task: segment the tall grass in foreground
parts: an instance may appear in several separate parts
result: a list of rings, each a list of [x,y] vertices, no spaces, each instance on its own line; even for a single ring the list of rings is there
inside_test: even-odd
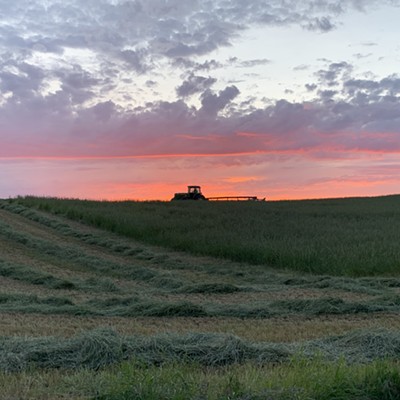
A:
[[[124,364],[118,371],[108,375],[109,387],[104,387],[96,398],[100,400],[188,400],[193,399],[226,400],[353,400],[391,400],[400,398],[400,372],[398,366],[385,362],[376,362],[370,365],[350,366],[343,362],[329,363],[319,360],[308,361],[300,359],[294,361],[289,365],[271,368],[260,369],[250,364],[221,370],[203,370],[195,366],[172,365],[161,368],[153,368],[142,370],[131,364]]]
[[[18,205],[35,208],[57,214],[148,243],[201,255],[206,255],[251,263],[314,273],[356,276],[390,274],[399,274],[400,270],[400,195],[376,198],[365,198],[301,201],[216,203],[210,202],[106,202],[27,197],[2,202],[4,207],[18,211]]]
[[[299,358],[293,360],[288,364],[260,368],[252,364],[238,365],[221,368],[204,368],[195,364],[174,363],[158,367],[143,367],[134,362],[125,362],[116,366],[98,371],[83,369],[68,373],[62,370],[42,371],[31,371],[18,374],[0,374],[0,399],[17,399],[42,400],[46,399],[141,400],[318,400],[392,400],[400,398],[400,365],[387,361],[378,361],[365,365],[349,365],[341,361],[330,363],[316,359],[312,361]]]

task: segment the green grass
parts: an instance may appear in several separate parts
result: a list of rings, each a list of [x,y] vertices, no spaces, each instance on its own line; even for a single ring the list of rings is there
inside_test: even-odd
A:
[[[386,360],[379,360],[367,365],[349,365],[341,360],[333,363],[319,359],[309,360],[297,356],[288,363],[277,366],[266,366],[262,368],[251,363],[218,368],[201,366],[197,364],[183,364],[171,363],[160,366],[151,366],[143,367],[136,362],[128,361],[113,367],[99,370],[84,369],[68,372],[61,370],[33,370],[16,374],[0,373],[1,399],[53,400],[58,399],[95,400],[284,400],[397,400],[400,396],[400,384],[399,363]]]
[[[3,393],[12,393],[11,385],[15,385],[14,394],[21,381],[31,380],[26,392],[30,396],[14,398],[43,398],[43,393],[57,393],[64,398],[90,398],[100,400],[143,400],[147,399],[182,400],[214,399],[239,400],[326,400],[389,400],[398,399],[400,395],[399,334],[383,331],[373,333],[363,332],[303,344],[284,345],[264,343],[252,344],[231,336],[211,334],[190,334],[185,336],[163,335],[152,337],[123,337],[110,330],[96,330],[68,339],[61,340],[54,338],[3,338],[0,342],[0,383],[3,387]],[[367,363],[353,362],[361,353]],[[57,375],[57,371],[64,371],[62,379]],[[52,371],[56,379],[48,379],[52,375],[47,371]],[[66,373],[67,369],[75,372]]]
[[[26,211],[25,207],[32,207],[64,216],[107,230],[148,243],[190,252],[199,255],[206,255],[238,261],[306,272],[353,276],[398,275],[400,270],[400,195],[388,197],[302,201],[217,203],[207,202],[103,202],[29,197],[3,201],[3,206],[18,212]],[[119,251],[129,251],[125,247]]]
[[[195,366],[172,365],[161,368],[152,368],[143,370],[129,363],[123,365],[116,371],[108,375],[109,388],[105,385],[95,399],[100,400],[191,400],[199,399],[212,400],[371,400],[391,400],[398,399],[400,395],[400,374],[398,365],[387,362],[376,362],[367,366],[350,366],[343,362],[329,363],[319,360],[310,361],[302,359],[292,361],[289,365],[272,368],[260,369],[250,364],[243,367],[236,367],[219,370],[204,370]]]
[[[13,323],[13,318],[45,321],[58,314],[78,327],[83,320],[99,327],[101,318],[129,325],[137,323],[139,318],[150,326],[155,320],[166,334],[156,333],[152,336],[132,335],[132,329],[127,337],[111,329],[95,329],[70,337],[62,332],[59,337],[0,337],[0,398],[43,399],[72,398],[76,399],[253,400],[348,400],[400,399],[400,331],[375,329],[349,332],[334,336],[320,337],[330,332],[298,336],[296,321],[308,320],[312,329],[332,314],[351,324],[352,319],[385,316],[390,319],[400,312],[400,231],[397,227],[400,219],[399,195],[381,198],[259,203],[99,202],[33,198],[29,197],[0,201],[0,208],[9,211],[0,222],[0,245],[4,252],[0,260],[0,277],[5,283],[0,294],[0,313]],[[269,330],[289,328],[296,331],[289,340],[274,337],[268,341],[251,336],[236,337],[232,328],[217,328],[226,319],[239,322],[250,331],[270,317]],[[200,258],[167,249],[220,258]],[[100,228],[95,230],[67,218]],[[298,337],[319,338],[300,342]],[[181,334],[175,333],[178,326],[185,326]],[[189,322],[196,333],[189,332]],[[50,328],[45,334],[55,334]]]

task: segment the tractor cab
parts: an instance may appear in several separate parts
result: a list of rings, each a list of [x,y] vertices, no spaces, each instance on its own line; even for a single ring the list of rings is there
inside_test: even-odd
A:
[[[201,194],[201,187],[199,186],[188,186],[188,193],[193,195],[200,194]]]
[[[207,200],[201,191],[201,187],[196,185],[191,185],[187,187],[187,192],[185,193],[175,193],[174,198],[171,200]]]

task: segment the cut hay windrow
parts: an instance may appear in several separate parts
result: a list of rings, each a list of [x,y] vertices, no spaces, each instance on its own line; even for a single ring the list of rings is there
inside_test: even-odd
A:
[[[59,278],[53,275],[25,265],[16,264],[0,261],[0,276],[34,285],[42,286],[50,289],[61,290],[77,290],[93,292],[119,292],[119,288],[111,279],[95,277],[84,279],[76,279],[78,278],[69,279]]]
[[[67,223],[58,219],[56,219],[50,214],[46,216],[43,212],[39,212],[32,208],[6,202],[0,202],[0,208],[22,216],[30,220],[38,223],[42,225],[53,229],[63,235],[69,237],[77,238],[86,243],[103,247],[113,252],[125,255],[140,255],[140,258],[145,258],[152,257],[152,255],[147,253],[145,249],[130,245],[131,244],[121,244],[120,240],[111,238],[107,235],[84,232],[74,229]]]
[[[43,272],[37,269],[32,268],[24,265],[11,264],[0,260],[0,276],[1,276],[16,280],[21,281],[35,285],[42,285],[48,288],[55,289],[78,289],[78,287],[75,283],[70,280],[57,278],[51,274]]]
[[[233,284],[221,283],[201,283],[197,284],[194,284],[180,287],[176,292],[179,293],[185,293],[189,294],[192,293],[215,294],[226,294],[233,293],[241,291],[245,291],[246,290]]]
[[[400,297],[392,295],[361,302],[355,302],[345,301],[339,298],[294,299],[273,301],[258,301],[246,304],[233,304],[210,303],[198,304],[192,301],[182,300],[171,301],[147,296],[92,298],[83,302],[77,302],[69,297],[59,297],[55,296],[43,297],[18,293],[1,293],[0,298],[0,312],[15,312],[24,313],[82,315],[132,317],[220,317],[243,318],[267,318],[300,315],[307,317],[326,315],[342,315],[367,314],[387,312],[400,312]]]
[[[97,369],[129,359],[143,365],[158,365],[177,362],[192,363],[208,366],[221,366],[251,362],[262,365],[288,362],[295,354],[310,358],[321,357],[329,361],[344,359],[350,363],[363,363],[381,359],[398,359],[400,355],[400,333],[386,330],[370,331],[362,331],[302,343],[284,344],[262,342],[252,343],[231,335],[204,333],[193,333],[180,336],[175,334],[164,334],[151,337],[139,336],[122,336],[109,329],[99,329],[86,332],[69,339],[51,338],[0,338],[0,370],[4,372],[13,372],[24,371],[31,368],[58,369],[71,369],[82,368]]]
[[[5,223],[0,221],[0,235],[18,243],[52,257],[69,262],[76,269],[98,273],[100,273],[104,276],[108,276],[127,279],[142,282],[158,288],[175,289],[186,284],[182,279],[172,277],[170,273],[142,266],[116,263],[97,257],[82,253],[79,249],[69,245],[61,245],[42,239],[36,237],[30,234],[18,232]],[[33,275],[45,282],[48,285],[56,285],[62,282],[55,282],[55,278],[50,282],[50,275],[31,270],[33,269],[26,266],[25,270],[34,279]],[[2,269],[0,263],[0,275],[6,276],[7,273],[12,278],[18,276],[22,276],[17,272],[13,273],[10,267],[4,264]],[[113,292],[118,290],[115,286]],[[15,266],[14,269],[19,267]]]
[[[305,344],[303,349],[310,354],[315,354],[315,352],[320,352],[330,360],[336,360],[343,358],[351,362],[369,362],[378,359],[398,359],[400,356],[400,332],[383,329],[374,329],[372,330],[361,330],[342,335],[325,338],[311,341]]]

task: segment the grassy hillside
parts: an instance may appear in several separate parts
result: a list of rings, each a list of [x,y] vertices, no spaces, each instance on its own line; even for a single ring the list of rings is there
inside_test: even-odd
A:
[[[400,195],[387,197],[321,200],[310,201],[254,202],[226,202],[222,203],[204,202],[100,202],[27,197],[17,199],[13,203],[66,216],[82,222],[148,243],[188,252],[255,264],[260,264],[282,269],[322,274],[356,276],[400,274]]]
[[[309,246],[317,250],[321,238],[301,229],[315,221],[329,220],[330,224],[341,215],[356,230],[353,245],[362,235],[374,238],[376,247],[369,246],[371,252],[380,251],[381,237],[392,238],[388,246],[395,252],[395,228],[386,221],[391,212],[396,219],[395,197],[389,198],[317,202],[200,204],[196,203],[110,203],[30,198],[0,201],[0,399],[84,399],[245,400],[394,399],[400,397],[400,278],[396,271],[376,265],[375,276],[349,276],[349,271],[334,270],[344,276],[333,275],[325,263],[323,275],[266,264],[258,264],[250,256],[271,248],[261,232],[273,234],[268,224],[264,231],[255,229],[263,218],[274,218],[280,229],[274,245],[291,240],[304,241],[305,234],[315,239]],[[254,263],[232,261],[236,253],[218,253],[219,259],[209,256],[217,249],[235,249],[236,243],[249,251],[242,254]],[[296,234],[284,231],[283,226],[292,226],[295,218],[302,222]],[[339,234],[331,243],[338,249],[345,244]],[[282,249],[281,261],[292,250],[290,241]],[[374,235],[370,217],[381,227],[380,235]],[[186,249],[184,239],[197,248],[181,252],[172,249]],[[230,220],[233,225],[245,227],[241,231],[221,223]],[[337,259],[332,248],[330,263],[334,266]],[[258,240],[256,248],[244,245]],[[367,230],[358,234],[356,225]],[[350,271],[354,274],[365,275],[363,271]],[[167,247],[152,246],[150,241]],[[386,213],[381,207],[387,201]],[[223,241],[223,231],[229,240]]]

